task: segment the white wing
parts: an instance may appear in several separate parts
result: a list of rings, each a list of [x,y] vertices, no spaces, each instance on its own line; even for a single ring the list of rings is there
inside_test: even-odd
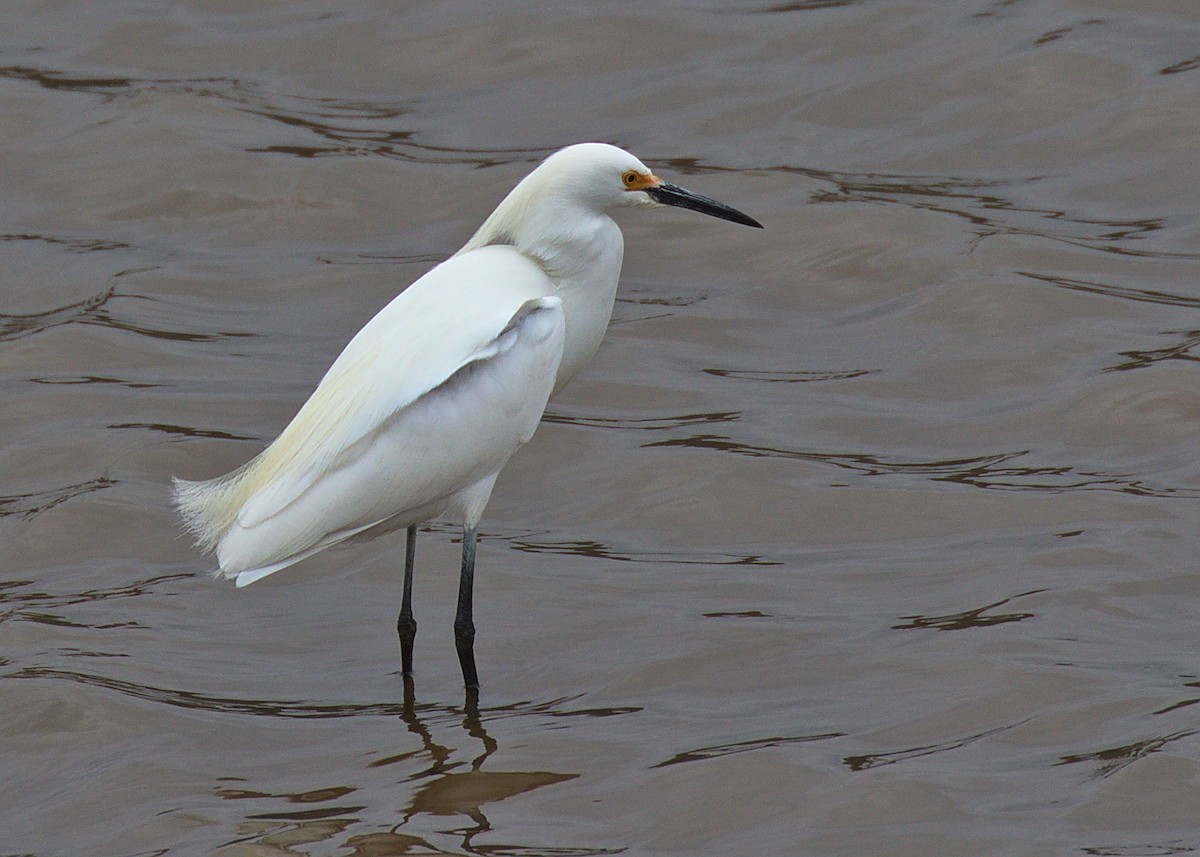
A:
[[[548,278],[537,265],[511,247],[485,247],[451,259],[426,274],[376,315],[350,342],[290,424],[261,455],[234,473],[206,483],[177,483],[177,498],[188,522],[206,547],[217,547],[223,573],[273,566],[280,568],[370,526],[408,512],[433,517],[460,491],[498,469],[533,432],[548,397],[562,352],[563,314]]]

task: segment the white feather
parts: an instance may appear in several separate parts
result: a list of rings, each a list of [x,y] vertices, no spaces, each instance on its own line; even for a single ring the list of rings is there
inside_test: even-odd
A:
[[[227,475],[204,482],[175,481],[175,501],[200,546],[217,554],[221,574],[243,586],[356,535],[418,523],[451,511],[471,529],[478,522],[498,473],[516,449],[531,438],[549,396],[579,372],[600,345],[612,311],[623,254],[623,237],[608,212],[620,206],[654,206],[668,187],[679,205],[681,189],[662,185],[636,157],[613,146],[591,143],[572,146],[554,153],[515,187],[456,255],[427,273],[378,313],[354,337],[282,434],[256,458]],[[726,218],[732,210],[693,195],[687,204]]]
[[[493,246],[452,258],[426,274],[376,315],[350,342],[288,427],[261,455],[229,475],[206,482],[176,482],[176,499],[200,545],[216,550],[223,575],[275,571],[375,525],[413,513],[432,518],[452,504],[457,494],[498,471],[516,449],[531,436],[554,383],[562,349],[564,323],[560,299],[551,295],[553,285],[537,265],[511,247]]]

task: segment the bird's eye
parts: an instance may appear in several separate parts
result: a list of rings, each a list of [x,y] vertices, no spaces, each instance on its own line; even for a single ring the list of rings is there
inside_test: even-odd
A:
[[[625,186],[630,187],[634,186],[637,182],[639,177],[637,171],[629,170],[622,175],[622,180]]]

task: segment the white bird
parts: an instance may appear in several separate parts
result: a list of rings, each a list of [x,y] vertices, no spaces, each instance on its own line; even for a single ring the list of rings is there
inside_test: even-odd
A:
[[[514,188],[462,249],[401,292],[355,335],[288,426],[261,454],[231,473],[203,482],[175,480],[175,502],[199,547],[216,553],[220,575],[244,586],[357,535],[408,528],[402,607],[397,624],[404,676],[410,676],[416,625],[410,610],[416,526],[442,515],[462,520],[463,544],[455,639],[467,690],[477,690],[472,601],[476,529],[501,468],[534,433],[549,397],[570,381],[598,349],[612,313],[623,256],[623,236],[608,212],[619,207],[679,206],[761,229],[759,222],[725,205],[659,180],[638,158],[615,146],[585,142],[553,153]]]

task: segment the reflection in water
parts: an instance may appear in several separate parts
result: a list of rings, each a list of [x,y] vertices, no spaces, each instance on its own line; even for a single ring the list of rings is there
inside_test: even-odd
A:
[[[762,370],[748,369],[742,370],[707,368],[702,370],[706,374],[724,378],[772,383],[801,383],[852,379],[877,372],[878,370],[817,371],[809,370]]]
[[[253,437],[234,434],[227,431],[157,423],[121,423],[106,425],[111,429],[142,429],[165,433],[173,436],[236,440],[257,440]]]
[[[846,733],[840,732],[830,732],[786,737],[774,737],[703,747],[677,754],[669,759],[652,766],[652,768],[660,768],[683,763],[704,760],[767,748],[776,748],[789,745],[844,737]]]
[[[860,771],[872,768],[899,763],[913,759],[959,749],[980,740],[1022,725],[1034,718],[1025,718],[1012,724],[994,728],[970,735],[964,738],[915,747],[897,751],[847,756],[843,760],[845,765],[852,771]]]
[[[63,656],[68,657],[95,658],[127,658],[132,657],[129,653],[121,652],[110,652],[90,650],[86,650],[70,647],[61,647],[58,652]],[[140,627],[144,627],[137,623],[128,623]],[[1,665],[7,662],[0,662]]]
[[[45,667],[25,667],[0,677],[0,679],[33,679],[63,681],[105,689],[132,698],[180,708],[221,713],[283,718],[314,719],[369,716],[397,716],[402,710],[398,703],[361,703],[325,704],[294,700],[260,700],[221,696],[180,689],[166,688],[84,672]]]
[[[1025,271],[1017,271],[1024,277],[1067,290],[1151,304],[1194,309],[1200,309],[1200,298],[1158,290],[1127,287],[1054,275],[1041,274]],[[1160,362],[1171,360],[1200,361],[1192,352],[1200,342],[1200,330],[1194,330],[1164,331],[1164,335],[1179,337],[1179,341],[1175,344],[1156,349],[1123,351],[1119,353],[1127,360],[1104,368],[1106,372],[1146,368]]]
[[[1117,492],[1139,496],[1187,498],[1200,497],[1200,489],[1150,485],[1134,476],[1076,469],[1070,466],[1014,466],[1009,463],[1030,454],[1029,450],[956,459],[928,461],[890,461],[880,456],[866,453],[825,453],[747,445],[719,435],[697,435],[648,443],[644,447],[683,447],[714,450],[753,457],[790,459],[823,463],[865,476],[902,475],[918,476],[933,482],[950,482],[985,489],[1057,493],[1076,490]]]
[[[414,131],[397,128],[397,123],[408,114],[408,108],[393,104],[262,92],[258,87],[235,78],[213,77],[188,78],[76,77],[62,71],[25,66],[0,67],[0,78],[28,81],[49,90],[93,94],[109,101],[118,98],[134,98],[149,92],[179,93],[226,103],[243,112],[315,136],[316,144],[283,144],[254,147],[247,151],[281,154],[305,158],[336,156],[379,156],[426,163],[459,163],[483,167],[501,164],[523,164],[539,162],[555,148],[491,148],[469,149],[431,145],[417,142]]]
[[[890,626],[896,630],[921,629],[932,629],[942,631],[983,628],[1033,618],[1036,614],[1029,612],[1006,613],[983,615],[989,611],[1016,599],[1047,591],[1043,589],[1036,589],[974,609],[951,614],[930,616],[918,615],[900,617],[909,622]]]
[[[394,104],[268,93],[239,79],[213,77],[151,79],[74,76],[62,71],[25,66],[0,67],[0,78],[25,80],[49,90],[88,93],[110,100],[155,91],[182,93],[229,103],[239,110],[315,136],[316,144],[277,144],[250,149],[307,158],[333,156],[381,156],[428,163],[460,163],[482,166],[536,163],[552,151],[551,147],[466,149],[418,143],[415,132],[396,127],[409,111]],[[1062,210],[1022,207],[1001,194],[1010,181],[961,177],[831,171],[784,164],[752,167],[757,172],[799,175],[831,185],[833,189],[814,193],[813,202],[893,203],[958,217],[970,225],[976,243],[995,235],[1027,235],[1122,255],[1159,258],[1199,258],[1196,253],[1169,253],[1130,245],[1164,228],[1161,218],[1115,219],[1076,217]],[[688,173],[727,171],[733,168],[705,164],[696,158],[659,159],[677,172]],[[847,5],[850,0],[812,0],[766,7],[761,13]],[[1194,58],[1162,69],[1164,75],[1192,69]],[[1022,185],[1039,180],[1036,176],[1019,181]]]
[[[79,239],[24,233],[0,234],[0,242],[18,241],[43,243],[59,247],[69,252],[80,253],[129,249],[133,246],[123,242],[98,239]]]
[[[122,386],[132,389],[140,389],[171,386],[165,383],[133,381],[105,376],[86,375],[82,376],[60,377],[38,377],[25,379],[32,383],[52,385],[108,384]]]
[[[72,77],[61,72],[40,70],[35,68],[23,66],[0,67],[0,78],[19,79],[31,81],[47,89],[94,93],[128,87],[131,83],[131,79],[120,77],[103,78],[91,77]]]
[[[1081,852],[1092,857],[1172,857],[1172,855],[1190,854],[1200,851],[1200,837],[1190,837],[1185,839],[1159,840],[1154,842],[1128,845],[1098,846],[1082,847]]]
[[[830,186],[811,195],[812,203],[858,203],[900,205],[918,210],[950,215],[963,221],[973,236],[972,247],[993,236],[1028,236],[1112,254],[1143,258],[1200,260],[1200,253],[1150,250],[1138,245],[1165,227],[1163,218],[1096,218],[1077,216],[1060,209],[1021,206],[1005,195],[1006,188],[1036,183],[1042,177],[1036,176],[1013,180],[954,176],[835,171],[786,164],[750,166],[735,168],[705,164],[691,157],[663,161],[681,173],[748,171],[802,176]]]
[[[1200,697],[1192,696],[1155,711],[1152,714],[1159,715],[1164,714],[1200,703]],[[1190,688],[1200,688],[1200,682],[1187,682],[1184,686]]]
[[[778,566],[780,562],[753,554],[713,553],[697,552],[683,553],[667,551],[639,551],[622,549],[592,540],[567,540],[549,541],[536,539],[534,534],[517,537],[503,537],[514,550],[530,553],[585,557],[595,559],[628,562],[717,565]]]
[[[95,325],[165,340],[193,342],[208,342],[237,337],[249,337],[255,334],[247,332],[198,333],[150,328],[124,320],[112,311],[111,303],[118,300],[134,300],[150,301],[154,299],[140,295],[118,293],[115,284],[102,292],[86,299],[33,314],[0,314],[0,342],[14,340],[41,333],[59,326],[71,324]],[[124,271],[114,275],[114,279],[151,269],[141,269],[137,271]]]
[[[4,675],[2,679],[33,679],[63,681],[105,689],[133,698],[185,709],[269,717],[313,719],[363,716],[395,716],[400,708],[395,703],[323,704],[291,700],[259,700],[220,696],[180,689],[166,688],[84,672],[45,667],[26,667]]]
[[[1047,274],[1035,274],[1031,271],[1015,271],[1022,276],[1074,292],[1081,292],[1149,304],[1186,307],[1192,310],[1200,309],[1200,298],[1191,295],[1122,286]],[[1129,350],[1120,354],[1126,359],[1113,366],[1105,366],[1104,372],[1117,372],[1147,367],[1168,360],[1200,360],[1192,351],[1200,342],[1200,330],[1164,330],[1164,336],[1178,336],[1178,342],[1159,348]]]
[[[0,582],[0,622],[24,621],[42,625],[92,630],[141,629],[147,627],[136,619],[111,622],[89,622],[68,618],[64,609],[73,605],[86,605],[118,598],[128,598],[151,594],[163,584],[172,581],[192,577],[184,573],[159,576],[113,587],[57,594],[27,590],[35,583],[27,580]],[[67,656],[128,657],[121,653],[86,651],[65,647],[58,652]],[[22,677],[19,670],[0,678]]]
[[[16,580],[0,582],[0,606],[14,605],[12,610],[0,616],[0,621],[16,615],[23,605],[36,605],[43,610],[50,608],[60,608],[72,605],[93,603],[118,598],[127,598],[153,594],[163,584],[192,577],[192,573],[177,573],[157,576],[111,587],[59,594],[24,591],[26,587],[34,586],[34,580]]]
[[[1160,70],[1160,74],[1167,75],[1200,69],[1200,56],[1197,56],[1165,67]]]
[[[354,717],[395,717],[404,715],[404,704],[393,702],[340,703],[324,703],[300,700],[251,699],[202,693],[197,691],[161,687],[89,673],[48,667],[28,666],[0,676],[0,680],[25,679],[63,681],[106,689],[132,698],[174,707],[218,713],[289,719],[330,719]],[[524,702],[484,709],[484,719],[491,721],[513,717],[585,718],[618,716],[639,711],[640,707],[565,708],[561,707],[579,699],[578,695],[540,703]],[[433,709],[434,716],[444,719],[454,716],[449,710]]]
[[[768,614],[758,610],[751,609],[742,611],[720,611],[706,612],[701,615],[705,618],[773,618],[771,614]]]
[[[1171,743],[1200,733],[1200,729],[1188,729],[1119,746],[1085,753],[1062,755],[1057,765],[1064,765],[1085,762],[1095,762],[1099,764],[1091,777],[1104,779],[1136,761],[1156,753]]]
[[[485,771],[483,765],[500,747],[483,726],[475,694],[468,694],[462,712],[461,729],[480,744],[481,751],[471,760],[467,771],[456,770],[464,764],[450,761],[452,751],[435,740],[431,732],[419,716],[413,698],[413,686],[411,679],[405,681],[405,710],[403,719],[409,732],[418,736],[431,763],[426,769],[407,778],[410,783],[420,783],[403,812],[403,820],[390,832],[395,833],[422,815],[446,817],[463,816],[471,821],[471,826],[444,832],[461,834],[461,849],[467,853],[477,853],[471,842],[477,835],[493,830],[483,810],[486,804],[498,802],[546,786],[576,778],[579,774],[561,774],[549,772]],[[605,853],[590,851],[574,853]]]
[[[1146,368],[1161,362],[1176,360],[1192,362],[1200,361],[1200,357],[1191,352],[1200,344],[1200,330],[1190,330],[1186,331],[1165,331],[1164,334],[1181,337],[1179,342],[1157,349],[1120,351],[1121,356],[1127,358],[1125,361],[1105,368],[1105,372],[1130,370]]]
[[[379,156],[426,163],[464,163],[482,167],[503,164],[536,163],[552,152],[554,148],[466,149],[431,145],[418,142],[413,131],[395,129],[395,122],[408,111],[366,102],[349,102],[336,99],[273,95],[273,102],[262,93],[243,93],[240,108],[251,114],[309,132],[324,142],[318,145],[294,145],[282,144],[248,148],[250,152],[274,153],[306,158],[337,156]]]
[[[761,9],[749,9],[745,12],[752,14],[769,14],[828,9],[850,6],[860,2],[860,0],[799,0],[792,2],[768,6]]]
[[[79,322],[85,323],[95,318],[115,294],[115,287],[111,287],[105,291],[80,301],[38,313],[28,314],[0,314],[0,341],[8,341],[39,333],[60,325]]]
[[[1034,45],[1043,45],[1060,39],[1072,32],[1074,27],[1062,27],[1047,31],[1034,40]]]
[[[1001,195],[1003,188],[1011,182],[948,176],[924,176],[866,173],[861,174],[790,167],[774,167],[775,171],[799,173],[833,185],[835,190],[819,192],[813,196],[813,202],[901,204],[916,209],[955,216],[970,226],[976,246],[985,239],[996,236],[1029,236],[1105,252],[1136,257],[1189,259],[1200,258],[1200,254],[1148,250],[1131,244],[1148,238],[1165,225],[1160,218],[1116,219],[1078,217],[1061,210],[1023,207]],[[1039,180],[1033,177],[1019,183],[1026,184]]]
[[[340,258],[330,255],[320,254],[315,257],[316,261],[328,265],[378,265],[423,264],[436,265],[444,261],[447,257],[441,254],[415,254],[399,255],[368,253],[356,253],[350,256]]]
[[[135,628],[141,628],[146,627],[139,622],[133,620],[120,622],[96,623],[79,622],[66,619],[60,615],[27,610],[15,610],[0,614],[0,622],[11,619],[52,626],[78,629],[105,630]]]
[[[1130,300],[1145,303],[1191,308],[1200,308],[1200,298],[1155,290],[1126,287],[1054,275],[1040,274],[1027,271],[1017,271],[1021,276],[1049,284],[1062,289]]]
[[[1195,197],[1186,190],[1200,48],[1189,0],[1141,4],[981,0],[930,14],[932,4],[829,0],[754,0],[738,5],[530,4],[495,28],[466,3],[414,11],[388,4],[209,3],[71,4],[92,17],[64,19],[59,4],[9,4],[11,38],[0,81],[9,98],[9,210],[0,249],[77,284],[37,282],[1,302],[0,338],[15,396],[10,422],[101,405],[120,423],[105,440],[138,448],[128,484],[107,480],[103,464],[76,468],[96,415],[54,421],[75,437],[28,444],[27,480],[0,489],[8,581],[0,583],[0,690],[12,759],[31,754],[32,773],[10,769],[0,853],[210,853],[252,855],[586,854],[585,845],[715,853],[870,853],[1024,850],[1129,857],[1200,852],[1187,801],[1200,700],[1185,624],[1198,595],[1188,571],[1200,512],[1200,488],[1178,431],[1096,430],[1097,413],[1119,393],[1152,419],[1163,395],[1185,416],[1191,401],[1179,388],[1200,354]],[[546,418],[573,439],[665,441],[650,462],[684,476],[648,488],[666,496],[740,462],[763,486],[742,496],[743,515],[798,515],[778,495],[818,493],[806,530],[859,512],[826,482],[984,502],[952,510],[952,526],[928,528],[888,501],[863,514],[887,517],[884,540],[838,525],[816,546],[789,541],[786,522],[746,536],[612,514],[575,532],[496,531],[537,566],[586,557],[586,590],[636,624],[645,605],[617,603],[599,571],[709,567],[679,593],[680,618],[707,616],[697,627],[651,629],[663,657],[629,665],[620,686],[652,687],[654,715],[628,717],[589,696],[485,709],[402,700],[399,681],[364,689],[354,636],[241,601],[235,614],[260,620],[295,645],[316,644],[333,671],[314,687],[305,660],[229,671],[253,634],[222,635],[186,604],[204,573],[136,580],[181,569],[153,477],[174,466],[154,441],[214,434],[212,390],[172,393],[238,367],[237,338],[203,346],[206,335],[303,310],[282,284],[239,295],[228,273],[258,258],[283,280],[318,257],[335,274],[403,272],[441,259],[362,253],[374,230],[360,218],[390,203],[370,183],[377,157],[415,162],[413,181],[427,188],[491,163],[520,170],[584,113],[663,152],[704,152],[679,167],[760,194],[764,218],[816,227],[816,250],[773,232],[740,262],[689,231],[678,248],[765,282],[731,308],[729,350],[690,361],[692,403],[672,408],[671,372],[641,381],[644,409],[561,404]],[[245,165],[272,186],[347,203],[323,219],[300,207],[229,217],[173,196],[147,206],[128,196],[146,186],[142,161],[180,165],[166,180],[219,190]],[[746,645],[786,645],[801,625],[787,614],[810,581],[824,590],[802,640],[804,669],[771,673],[760,704],[719,680],[745,669]],[[725,317],[709,300],[721,272],[705,269],[699,283],[627,282],[616,326],[646,315]],[[928,354],[895,354],[908,339],[958,359],[939,387],[970,410],[965,426],[908,400]],[[796,255],[819,287],[813,323],[843,356],[795,360]],[[1085,609],[1052,611],[995,580],[1003,566],[1049,573]],[[1007,682],[1002,714],[946,699],[978,683],[980,662]],[[597,501],[593,467],[564,475],[557,497],[578,518]],[[625,507],[640,461],[616,456],[601,504]],[[639,27],[658,32],[642,69],[613,54],[612,40]],[[611,378],[637,378],[637,358],[672,346],[630,335],[640,347],[610,353]],[[987,367],[1052,354],[1067,372],[990,373]],[[1037,329],[1022,329],[1003,309],[1022,296],[1042,306]],[[106,280],[108,272],[156,262],[186,274]],[[411,71],[414,62],[445,70],[423,102]],[[577,107],[524,124],[514,114],[566,98]],[[392,35],[402,50],[355,64],[353,53]],[[533,663],[555,636],[511,633]],[[975,733],[1031,715],[1037,734],[1019,735]],[[580,683],[611,688],[606,666],[580,661]],[[916,680],[896,682],[894,643],[916,642],[901,654]],[[232,410],[271,381],[262,375],[235,389]],[[789,391],[824,389],[799,418]],[[797,798],[777,800],[755,770],[766,770]],[[503,81],[469,66],[471,59],[505,65]],[[839,440],[797,439],[797,420]],[[953,578],[907,606],[914,585]],[[662,688],[664,663],[693,674]],[[736,112],[705,89],[739,91]],[[304,349],[285,334],[267,357]],[[317,311],[330,309],[323,291],[305,287]],[[154,210],[181,204],[181,217],[164,222]],[[224,158],[228,146],[267,153]],[[458,120],[476,111],[477,134]]]
[[[636,418],[632,417],[591,417],[567,415],[548,411],[543,414],[542,421],[547,423],[596,428],[607,428],[645,430],[654,431],[696,425],[739,421],[742,413],[736,411],[686,414],[677,416]]]
[[[625,293],[617,298],[616,302],[646,306],[658,306],[681,307],[690,306],[704,301],[706,297],[702,295],[698,296],[639,296],[637,288],[626,289]]]
[[[475,842],[484,835],[498,833],[485,812],[488,806],[549,786],[575,779],[580,775],[538,771],[493,771],[484,768],[501,748],[483,725],[491,711],[480,711],[475,694],[468,694],[462,708],[416,703],[412,679],[404,678],[404,700],[396,712],[407,733],[419,740],[419,747],[369,762],[365,772],[387,770],[399,764],[410,770],[401,779],[369,789],[345,784],[295,792],[274,793],[243,787],[237,778],[223,778],[214,794],[227,800],[284,802],[284,808],[246,813],[237,844],[254,847],[253,853],[298,854],[297,846],[321,841],[365,857],[412,854],[431,855],[489,854],[552,855],[596,855],[620,853],[621,849],[562,846],[541,847],[529,845]],[[379,803],[388,801],[386,794],[408,790],[407,802],[398,811],[399,820],[382,821]],[[433,731],[453,724],[478,747],[475,751],[444,742]],[[466,750],[470,760],[459,758]]]
[[[19,516],[24,519],[28,519],[70,500],[83,495],[110,488],[118,484],[117,480],[107,477],[98,477],[80,483],[29,493],[0,496],[0,517],[11,516]]]

